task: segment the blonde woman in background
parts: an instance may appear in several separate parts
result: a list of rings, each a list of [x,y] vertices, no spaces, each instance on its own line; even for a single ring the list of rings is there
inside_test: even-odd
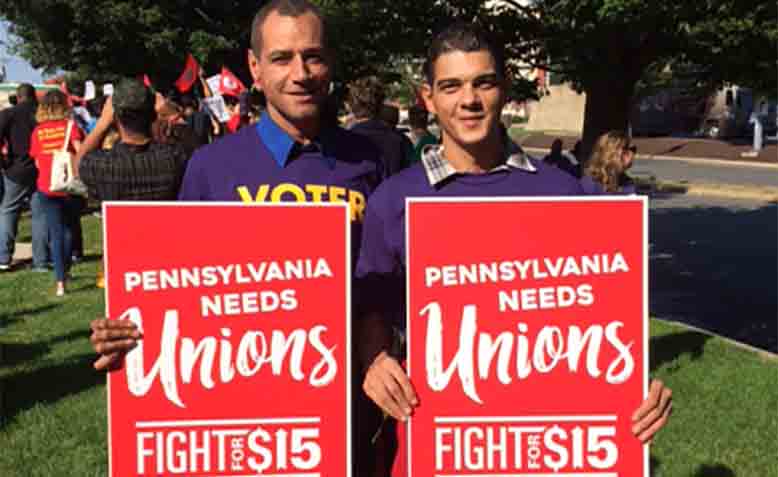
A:
[[[31,134],[30,155],[34,160],[38,171],[37,186],[48,229],[56,282],[56,296],[64,296],[66,277],[71,264],[73,244],[73,231],[77,225],[84,203],[81,198],[62,192],[56,192],[49,190],[54,152],[64,149],[66,139],[68,143],[67,150],[75,155],[83,139],[83,134],[73,120],[67,97],[60,90],[48,91],[37,108],[36,119],[38,124]],[[71,126],[69,139],[67,133],[69,123]]]
[[[587,194],[636,194],[636,189],[632,179],[625,173],[632,165],[636,152],[636,147],[631,145],[628,137],[620,131],[611,131],[602,135],[597,139],[589,159],[584,166],[581,184]]]

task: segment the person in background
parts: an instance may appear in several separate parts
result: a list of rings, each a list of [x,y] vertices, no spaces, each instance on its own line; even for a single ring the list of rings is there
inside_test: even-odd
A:
[[[51,253],[54,264],[54,271],[56,283],[56,296],[61,297],[65,295],[65,287],[67,275],[70,268],[73,249],[73,231],[77,228],[84,202],[82,198],[49,190],[54,152],[64,149],[67,141],[67,151],[74,155],[81,146],[83,134],[73,119],[66,95],[58,90],[48,91],[37,108],[36,119],[38,124],[31,134],[30,145],[30,155],[33,159],[38,170],[37,186],[40,203],[45,214],[51,245]]]
[[[636,151],[636,147],[631,145],[629,139],[624,133],[617,131],[611,131],[600,136],[596,142],[589,159],[585,164],[580,182],[587,194],[636,194],[635,184],[626,172],[632,165]]]
[[[410,108],[408,113],[410,128],[409,137],[414,147],[413,154],[411,160],[413,162],[417,162],[421,160],[422,151],[426,145],[433,145],[438,143],[438,138],[428,130],[429,119],[427,110],[419,106],[415,105]]]
[[[206,144],[210,143],[212,127],[210,115],[201,109],[198,100],[189,94],[180,96],[178,103],[183,109],[183,116],[187,124],[194,133],[199,144]]]
[[[392,124],[386,121],[394,121],[394,115],[386,110],[383,119],[380,115],[384,107],[385,87],[375,75],[359,79],[349,86],[347,103],[356,120],[350,130],[367,138],[381,150],[381,160],[383,165],[384,179],[400,171],[408,165],[413,147],[407,137],[396,130],[396,123]]]
[[[576,166],[566,157],[563,151],[563,143],[560,138],[556,138],[552,143],[550,153],[542,159],[543,161],[566,172],[575,177],[577,174]]]
[[[161,144],[178,144],[182,146],[186,152],[187,157],[191,157],[195,150],[204,144],[200,143],[193,130],[189,126],[183,116],[183,108],[171,101],[165,99],[159,100],[162,95],[158,95],[155,105],[155,110],[157,114],[157,118],[152,125],[152,137],[154,142]]]
[[[399,110],[396,106],[389,104],[382,104],[378,112],[377,117],[388,125],[392,129],[396,131],[398,127],[400,119],[400,114]]]
[[[2,164],[4,170],[2,199],[0,203],[0,271],[9,270],[14,253],[19,219],[24,205],[29,199],[32,218],[32,240],[33,270],[48,272],[49,253],[46,221],[38,196],[34,194],[36,188],[37,170],[33,161],[29,155],[30,137],[36,125],[35,116],[37,109],[36,91],[32,85],[26,83],[18,86],[16,94],[18,105],[0,111],[0,143],[7,144],[7,153]]]
[[[80,177],[87,187],[89,196],[97,200],[175,200],[181,185],[188,157],[180,144],[161,144],[153,141],[152,125],[156,116],[154,95],[140,81],[133,79],[124,79],[116,86],[114,94],[106,103],[95,129],[87,137],[76,158]],[[115,123],[121,139],[109,150],[99,150],[105,136]]]

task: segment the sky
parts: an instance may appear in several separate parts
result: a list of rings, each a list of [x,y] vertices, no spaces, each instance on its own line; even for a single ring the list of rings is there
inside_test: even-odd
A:
[[[9,40],[6,22],[0,22],[0,63],[5,64],[7,72],[7,76],[6,81],[13,82],[21,82],[42,83],[42,76],[40,71],[33,68],[24,60],[20,58],[12,56],[7,50],[7,45]]]

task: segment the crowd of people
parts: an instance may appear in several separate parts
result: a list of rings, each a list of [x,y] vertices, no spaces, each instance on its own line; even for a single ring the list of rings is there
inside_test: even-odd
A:
[[[56,94],[36,105],[34,92],[19,91],[29,101],[1,114],[0,131],[8,142],[2,210],[3,246],[0,264],[9,265],[13,231],[23,199],[38,195],[40,204],[32,205],[34,239],[43,255],[50,247],[55,258],[55,277],[64,292],[78,211],[84,201],[47,192],[46,164],[52,151],[66,147],[73,152],[74,169],[93,200],[185,200],[189,201],[342,200],[350,202],[354,239],[356,334],[355,376],[362,392],[355,393],[354,476],[404,476],[404,458],[398,456],[394,432],[376,432],[383,425],[382,412],[393,421],[405,421],[419,404],[412,384],[401,364],[405,289],[404,210],[406,197],[463,196],[548,196],[630,192],[624,175],[634,152],[625,136],[612,132],[599,140],[590,159],[577,167],[559,165],[560,144],[546,161],[533,159],[511,140],[499,118],[507,96],[504,50],[481,29],[469,23],[455,23],[431,39],[421,91],[423,107],[415,106],[409,112],[410,130],[406,136],[397,130],[395,109],[386,104],[385,86],[372,77],[351,84],[346,103],[352,119],[349,129],[335,124],[330,92],[334,57],[325,33],[325,21],[317,7],[305,0],[273,0],[260,9],[253,22],[248,60],[254,90],[261,91],[262,111],[243,115],[245,99],[237,98],[238,125],[229,134],[196,103],[154,95],[140,80],[123,80],[105,101],[90,130],[66,134],[70,110]],[[94,367],[109,370],[141,339],[141,332],[129,321],[101,319],[92,322],[92,343],[100,356]],[[647,443],[666,422],[671,408],[670,390],[654,380],[647,398],[636,411],[632,429],[637,438]],[[436,117],[440,138],[428,131],[428,114]],[[47,139],[35,149],[29,147],[34,130]],[[33,262],[45,264],[46,256],[38,256]],[[111,144],[107,140],[112,133],[119,138]]]

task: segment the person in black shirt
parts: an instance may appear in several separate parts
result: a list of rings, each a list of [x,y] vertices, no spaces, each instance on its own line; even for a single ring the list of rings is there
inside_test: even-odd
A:
[[[87,187],[89,196],[99,200],[176,200],[183,177],[188,157],[184,148],[178,144],[161,144],[153,141],[151,127],[156,115],[154,108],[155,100],[151,92],[140,81],[127,79],[118,84],[112,97],[108,99],[96,127],[86,139],[76,159],[79,176]],[[98,145],[115,120],[121,139],[111,150],[98,150]]]
[[[37,168],[29,155],[31,134],[36,125],[35,116],[37,108],[36,92],[32,85],[25,83],[17,88],[17,105],[0,112],[0,143],[7,143],[8,152],[2,163],[4,171],[2,200],[0,202],[0,270],[10,269],[15,247],[19,218],[25,202],[29,199],[32,215],[32,233],[33,269],[38,270],[45,270],[49,257],[47,230],[45,216],[40,206],[40,201],[36,193]]]
[[[413,147],[408,138],[378,117],[385,99],[384,85],[376,77],[372,76],[358,80],[349,87],[348,102],[349,107],[356,120],[350,130],[370,139],[381,151],[381,159],[383,167],[383,178],[389,177],[409,165]]]

